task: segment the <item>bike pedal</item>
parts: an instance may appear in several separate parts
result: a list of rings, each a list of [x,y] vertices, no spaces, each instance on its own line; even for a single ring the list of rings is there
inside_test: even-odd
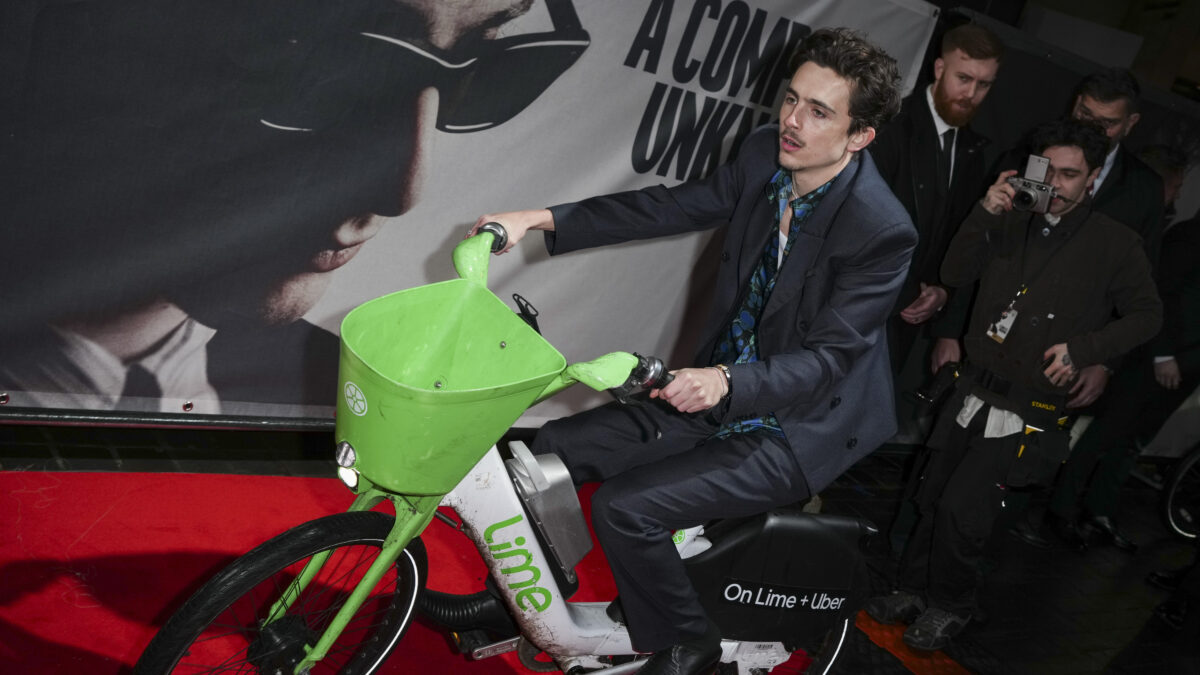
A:
[[[466,631],[455,631],[451,632],[451,636],[456,646],[460,653],[470,655],[477,649],[485,646],[490,643],[486,632],[482,630],[470,630]]]
[[[451,636],[460,652],[474,660],[480,660],[516,650],[520,639],[518,636],[494,642],[484,630],[472,630],[461,632],[452,632]]]

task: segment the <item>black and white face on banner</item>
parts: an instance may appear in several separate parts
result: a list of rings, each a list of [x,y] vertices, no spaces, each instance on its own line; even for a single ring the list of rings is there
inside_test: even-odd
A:
[[[0,10],[3,139],[0,156],[8,188],[3,222],[5,283],[0,291],[0,390],[8,395],[7,408],[114,410],[286,418],[330,416],[335,395],[338,323],[350,308],[382,293],[450,278],[449,249],[478,212],[549,205],[595,194],[702,176],[731,155],[748,130],[777,118],[789,53],[815,26],[847,25],[864,31],[893,54],[913,79],[934,25],[933,8],[916,0],[605,0],[484,0],[468,2],[423,0],[82,0],[70,3],[15,0]],[[681,332],[682,302],[706,237],[692,237],[629,247],[619,261],[603,251],[545,263],[533,246],[492,277],[498,296],[521,291],[541,309],[548,338],[572,360],[634,347],[669,355]],[[594,324],[571,304],[604,288],[587,315],[606,318]],[[557,406],[585,405],[568,397]]]

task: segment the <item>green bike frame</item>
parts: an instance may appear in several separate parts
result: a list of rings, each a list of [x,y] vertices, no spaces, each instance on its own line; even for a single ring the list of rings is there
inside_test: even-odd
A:
[[[294,673],[305,674],[325,655],[383,575],[410,542],[429,524],[443,496],[451,491],[528,407],[578,382],[599,390],[621,386],[639,361],[635,355],[618,351],[588,362],[567,365],[564,357],[487,288],[487,271],[494,235],[486,232],[459,243],[453,255],[459,278],[393,293],[364,303],[350,312],[342,322],[336,433],[339,448],[348,449],[341,476],[358,494],[350,510],[369,510],[386,498],[395,505],[397,519],[378,557]],[[328,553],[314,556],[271,609],[266,624],[281,619],[328,559]]]

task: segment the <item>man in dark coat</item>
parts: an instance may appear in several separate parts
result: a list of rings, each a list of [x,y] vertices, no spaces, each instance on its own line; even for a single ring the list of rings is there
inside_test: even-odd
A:
[[[1122,144],[1140,119],[1139,106],[1140,87],[1132,74],[1125,69],[1106,69],[1083,78],[1076,88],[1070,111],[1071,118],[1092,123],[1100,127],[1107,138],[1107,151],[1092,190],[1092,205],[1095,210],[1134,230],[1139,237],[1153,269],[1157,264],[1164,222],[1163,182],[1155,172]],[[1082,370],[1071,391],[1070,407],[1080,409],[1092,405],[1104,394],[1112,371],[1119,365],[1119,359],[1107,364],[1094,364]],[[1004,153],[996,165],[1000,171],[1022,168],[1031,149],[1023,144]],[[947,317],[946,328],[949,334],[954,323]]]
[[[1141,88],[1129,70],[1112,68],[1085,77],[1077,87],[1071,114],[1073,118],[1094,123],[1103,129],[1108,140],[1108,151],[1092,190],[1094,209],[1134,230],[1140,237],[1152,268],[1158,265],[1164,223],[1163,182],[1156,172],[1139,159],[1121,143],[1140,120],[1138,109]],[[1108,381],[1119,361],[1107,364],[1096,364],[1083,371],[1072,392],[1071,407],[1084,408],[1096,402],[1107,389]]]
[[[947,31],[941,42],[941,56],[934,61],[934,82],[905,98],[899,115],[883,128],[869,150],[885,180],[912,217],[921,238],[889,325],[889,343],[895,373],[907,362],[921,325],[931,321],[946,304],[950,293],[940,279],[939,269],[947,247],[960,223],[986,189],[988,181],[983,152],[988,140],[968,126],[995,80],[1003,54],[1003,44],[993,33],[976,24],[965,24]],[[934,320],[933,333],[939,336]],[[957,339],[957,330],[949,338]]]
[[[1140,120],[1139,106],[1140,88],[1136,79],[1128,70],[1114,68],[1100,71],[1084,78],[1076,88],[1071,111],[1072,118],[1093,122],[1102,128],[1108,140],[1107,155],[1092,191],[1094,208],[1138,233],[1153,269],[1158,265],[1165,219],[1164,181],[1160,174],[1128,150],[1122,143]],[[1064,474],[1066,484],[1054,498],[1057,505],[1046,512],[1048,529],[1074,547],[1085,547],[1089,529],[1121,548],[1132,551],[1135,547],[1132,541],[1118,529],[1111,517],[1115,511],[1115,491],[1128,473],[1130,459],[1112,456],[1098,467],[1098,497],[1090,503],[1101,512],[1099,520],[1089,517],[1088,528],[1081,532],[1075,521],[1077,500],[1097,460],[1097,448],[1088,444],[1083,454],[1073,455]],[[1073,388],[1069,405],[1087,415],[1104,415],[1109,403],[1101,397],[1112,388],[1109,381],[1117,371],[1123,369],[1124,360],[1119,358],[1083,369]],[[1044,524],[1034,517],[1020,519],[1009,532],[1025,542],[1042,549],[1050,544],[1040,533]],[[1015,499],[1018,511],[1026,507],[1028,496]],[[1131,375],[1125,374],[1120,386],[1128,386]]]
[[[675,381],[653,394],[650,406],[606,406],[547,424],[538,434],[533,452],[560,454],[577,482],[603,481],[593,499],[593,526],[611,564],[634,648],[655,653],[639,672],[645,675],[711,672],[720,656],[720,632],[707,617],[672,542],[671,532],[719,518],[750,515],[807,498],[894,433],[895,425],[884,325],[908,266],[917,233],[863,150],[899,106],[898,73],[891,57],[847,29],[816,30],[801,46],[780,113],[780,125],[760,128],[745,140],[735,161],[719,168],[712,176],[672,188],[654,187],[541,210],[482,216],[477,224],[499,221],[517,241],[529,230],[545,230],[550,253],[726,226],[721,266],[695,367],[674,370]]]
[[[1093,205],[1096,210],[1133,229],[1141,237],[1152,267],[1158,262],[1164,224],[1163,181],[1155,171],[1122,144],[1140,120],[1139,105],[1140,87],[1131,72],[1123,69],[1109,69],[1085,77],[1077,87],[1071,117],[1096,123],[1104,130],[1109,142],[1108,152],[1093,189]]]
[[[964,342],[970,365],[958,380],[957,392],[945,406],[928,443],[935,452],[924,469],[917,499],[922,516],[904,551],[895,593],[870,600],[865,610],[884,623],[911,622],[902,639],[912,647],[928,650],[941,649],[966,626],[973,612],[982,550],[1012,488],[1048,483],[1068,451],[1065,410],[1069,391],[1080,369],[1126,352],[1157,334],[1163,313],[1146,258],[1135,232],[1092,209],[1088,192],[1103,162],[1106,142],[1098,127],[1074,120],[1063,120],[1038,127],[1030,146],[1048,160],[1047,181],[1055,191],[1043,213],[1014,210],[1015,187],[1007,181],[1018,172],[1003,171],[951,242],[941,271],[945,282],[962,287],[979,281],[979,289]]]

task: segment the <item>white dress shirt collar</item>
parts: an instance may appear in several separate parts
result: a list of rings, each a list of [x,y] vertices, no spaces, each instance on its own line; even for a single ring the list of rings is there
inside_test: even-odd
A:
[[[1101,171],[1093,184],[1091,194],[1094,195],[1100,191],[1101,186],[1110,173],[1115,162],[1115,159],[1120,148],[1119,144],[1108,153]]]
[[[4,378],[17,388],[10,394],[13,405],[78,409],[114,410],[121,397],[130,364],[126,364],[95,342],[74,332],[51,326],[47,341],[36,359],[15,359],[0,365]],[[217,393],[208,380],[206,347],[216,331],[189,318],[170,333],[156,349],[135,361],[153,376],[162,392],[160,400],[145,400],[138,410],[180,413],[185,411],[185,405],[190,403],[189,413],[216,414],[221,412]]]

